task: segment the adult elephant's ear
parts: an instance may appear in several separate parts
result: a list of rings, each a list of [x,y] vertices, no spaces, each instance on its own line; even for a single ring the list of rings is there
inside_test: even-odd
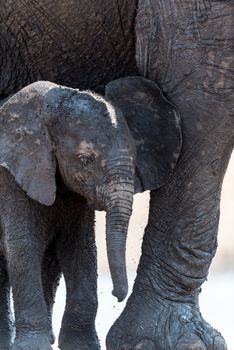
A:
[[[140,77],[128,77],[118,79],[109,83],[106,87],[106,97],[113,105],[121,110],[127,121],[128,126],[136,142],[137,149],[136,174],[136,193],[158,188],[165,184],[171,175],[175,166],[180,153],[181,145],[181,128],[179,115],[175,108],[163,95],[161,90],[153,81]]]
[[[52,205],[55,199],[56,188],[55,179],[56,164],[55,159],[42,118],[43,110],[43,101],[42,94],[38,89],[42,89],[42,83],[35,83],[23,89],[8,100],[0,109],[0,166],[5,167],[13,176],[22,189],[26,192],[28,196],[42,204],[47,205]]]

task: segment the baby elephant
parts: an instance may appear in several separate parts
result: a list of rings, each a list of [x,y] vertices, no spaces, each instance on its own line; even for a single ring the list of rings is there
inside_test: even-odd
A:
[[[172,172],[178,157],[181,144],[180,123],[174,107],[164,98],[155,83],[139,77],[130,77],[111,82],[106,89],[106,99],[92,93],[64,87],[48,82],[36,82],[24,88],[2,105],[0,109],[0,231],[1,238],[0,277],[0,350],[10,347],[14,350],[51,350],[51,311],[58,273],[62,271],[66,282],[67,298],[60,335],[60,346],[61,350],[82,349],[98,349],[99,345],[94,325],[97,306],[96,275],[96,255],[94,233],[94,209],[90,209],[90,203],[97,209],[106,211],[106,235],[108,259],[114,288],[113,293],[121,302],[127,294],[127,282],[125,262],[125,246],[134,193],[157,188],[166,182]],[[12,345],[12,326],[9,304],[9,285],[12,286],[15,314],[15,338]]]

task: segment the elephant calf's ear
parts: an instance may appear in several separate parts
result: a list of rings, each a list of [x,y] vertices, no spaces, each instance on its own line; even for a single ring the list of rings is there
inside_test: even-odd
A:
[[[46,130],[40,116],[44,112],[42,109],[43,90],[38,92],[38,88],[45,88],[39,83],[35,83],[23,89],[7,101],[0,109],[0,123],[1,127],[0,134],[0,166],[4,167],[10,172],[22,189],[26,192],[28,196],[42,204],[47,205],[52,205],[55,199],[56,188],[55,179],[56,164],[54,156],[46,134]]]
[[[161,90],[153,81],[140,77],[127,77],[110,82],[106,87],[106,98],[111,101],[113,105],[119,108],[122,112],[127,121],[128,126],[135,140],[137,149],[136,172],[136,193],[158,188],[164,184],[170,177],[178,159],[181,147],[181,133],[180,118],[175,108],[163,95]]]

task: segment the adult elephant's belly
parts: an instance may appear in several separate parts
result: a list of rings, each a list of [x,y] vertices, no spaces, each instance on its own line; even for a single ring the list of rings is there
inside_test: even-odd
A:
[[[117,77],[133,73],[135,69],[134,50],[134,18],[136,7],[136,0],[129,1],[123,0],[110,1],[67,0],[57,1],[41,0],[37,1],[27,0],[20,1],[8,0],[0,0],[1,15],[0,48],[0,97],[6,96],[33,81],[41,79],[48,80],[74,87],[89,88],[100,86]]]

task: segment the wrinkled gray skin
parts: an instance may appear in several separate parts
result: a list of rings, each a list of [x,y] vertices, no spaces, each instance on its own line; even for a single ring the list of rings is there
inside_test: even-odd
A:
[[[234,59],[234,4],[232,0],[131,0],[105,0],[98,2],[86,0],[59,2],[40,1],[36,3],[1,0],[0,61],[0,91],[3,98],[29,83],[42,78],[73,86],[102,90],[105,84],[118,77],[138,73],[158,83],[168,98],[175,103],[182,117],[183,144],[180,158],[174,173],[166,185],[151,193],[150,215],[143,242],[142,255],[133,292],[122,315],[112,328],[107,338],[107,350],[129,349],[166,350],[170,349],[217,350],[227,349],[222,336],[205,322],[199,312],[198,299],[201,285],[207,277],[209,267],[216,250],[220,195],[223,179],[233,146],[234,134],[234,79],[233,75]]]
[[[1,304],[6,308],[1,313],[6,316],[1,321],[5,331],[5,344],[8,348],[12,333],[12,322],[9,305],[9,288],[8,275],[13,291],[15,314],[16,338],[11,349],[50,349],[54,339],[51,327],[52,311],[54,297],[61,272],[64,274],[67,290],[67,301],[59,341],[61,350],[74,348],[91,349],[99,348],[94,322],[97,308],[96,283],[96,258],[94,234],[94,211],[88,208],[88,204],[92,204],[96,209],[106,211],[106,235],[108,259],[114,288],[113,293],[121,302],[125,297],[128,289],[125,262],[125,248],[128,225],[132,209],[133,193],[160,186],[170,175],[179,155],[181,143],[180,123],[179,118],[173,106],[162,97],[161,92],[155,84],[143,78],[126,79],[132,98],[122,100],[123,106],[115,107],[98,95],[61,86],[48,82],[36,82],[21,90],[3,104],[0,109],[0,208],[2,263],[6,262],[7,268],[0,266],[4,274]],[[151,106],[145,103],[139,114],[135,95],[147,90],[151,96]],[[147,123],[143,138],[140,116],[144,113]],[[150,134],[152,128],[156,128],[159,135],[154,141]],[[156,155],[156,159],[147,165],[148,159]],[[169,149],[165,144],[166,137],[170,138]],[[163,115],[160,111],[155,113],[156,109],[160,109],[164,103]],[[148,136],[151,141],[150,145],[143,141]],[[164,137],[160,137],[161,131]]]
[[[12,285],[15,310],[16,338],[12,349],[22,349],[33,344],[35,349],[50,348],[47,310],[42,288],[41,271],[44,256],[44,264],[48,264],[47,256],[53,255],[46,251],[53,239],[56,239],[58,262],[67,282],[68,300],[66,307],[67,312],[81,302],[82,298],[87,298],[86,305],[77,313],[85,313],[81,324],[92,337],[92,347],[96,348],[97,340],[93,322],[96,310],[96,294],[95,247],[93,235],[94,215],[87,207],[87,203],[76,194],[82,195],[99,209],[107,211],[107,247],[114,287],[113,293],[121,301],[127,293],[127,286],[124,257],[126,234],[131,211],[134,189],[134,173],[135,145],[123,117],[119,119],[113,107],[98,96],[89,93],[61,87],[47,82],[39,82],[26,87],[7,101],[0,109],[1,132],[0,137],[0,217],[2,230],[1,245],[7,264],[10,283]],[[80,272],[79,260],[88,258],[88,260]],[[77,269],[74,279],[70,282],[69,275],[72,269]],[[79,295],[73,290],[75,283],[79,288]],[[69,257],[65,254],[68,245]],[[69,259],[70,266],[63,261]],[[91,286],[85,280],[92,280]],[[58,190],[56,195],[56,179]],[[90,313],[86,308],[90,305]],[[46,299],[49,292],[45,291]],[[35,331],[40,334],[34,336]]]

